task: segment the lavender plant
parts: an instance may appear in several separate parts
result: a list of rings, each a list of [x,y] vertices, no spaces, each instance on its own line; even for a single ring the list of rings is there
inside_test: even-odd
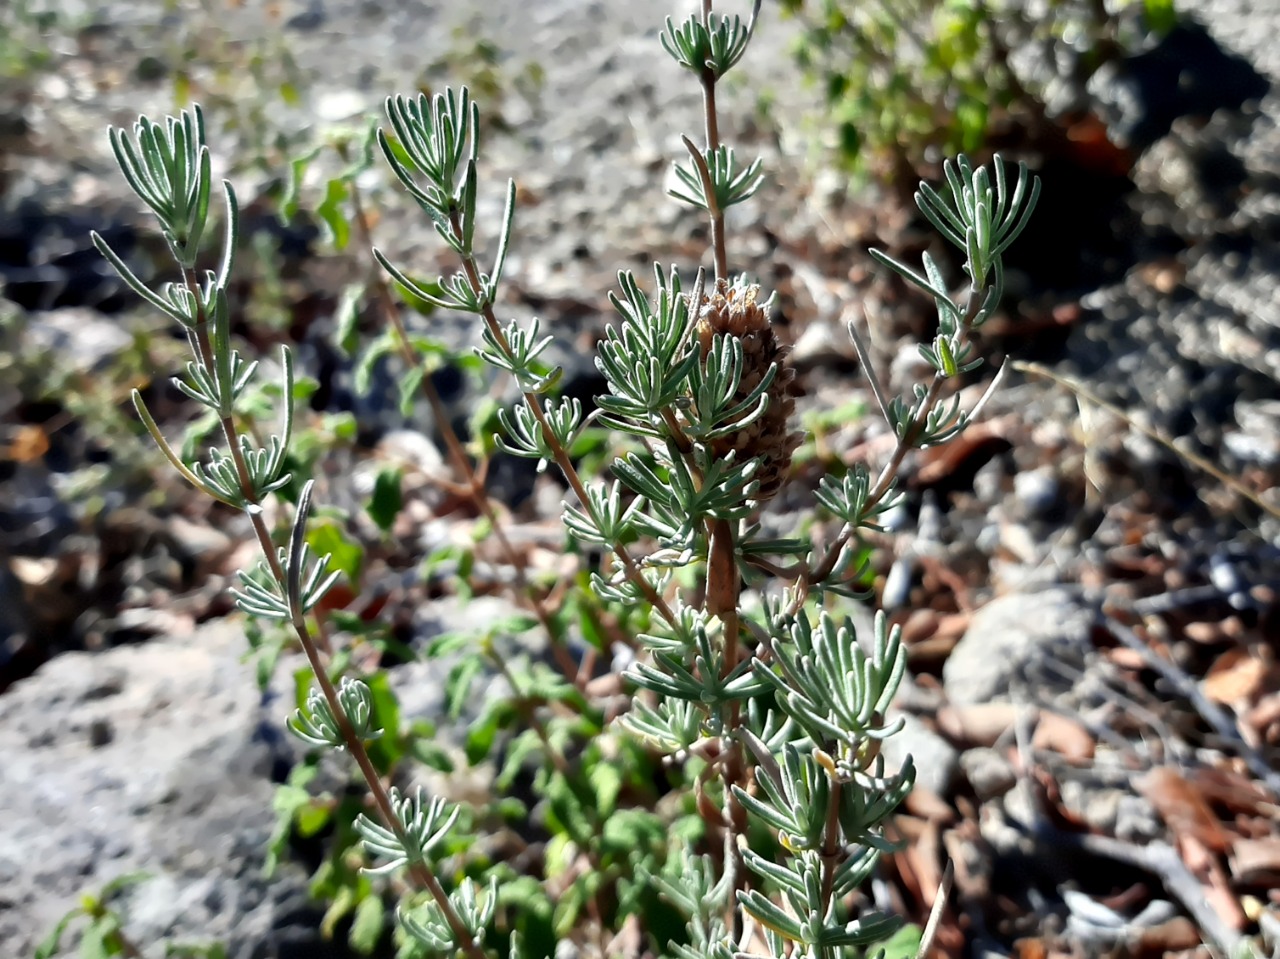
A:
[[[587,902],[607,952],[606,935],[653,914],[654,893],[687,924],[682,933],[639,928],[678,957],[765,955],[828,958],[884,941],[899,921],[879,914],[854,914],[852,895],[890,847],[882,824],[909,792],[912,764],[890,773],[879,746],[901,724],[886,719],[907,662],[898,632],[879,614],[869,637],[827,609],[829,596],[865,596],[858,540],[900,499],[899,474],[908,452],[945,442],[964,430],[976,412],[944,398],[947,383],[981,365],[970,336],[998,306],[1004,285],[1001,256],[1025,225],[1040,189],[1021,167],[1014,183],[998,158],[990,171],[960,158],[946,166],[946,186],[918,192],[920,210],[966,257],[967,286],[956,296],[927,254],[919,270],[876,255],[936,301],[938,333],[921,348],[933,380],[891,399],[872,369],[855,328],[851,332],[897,446],[877,474],[861,464],[817,489],[816,507],[827,519],[817,538],[768,538],[757,520],[761,508],[783,488],[801,435],[795,427],[795,373],[768,319],[771,300],[749,277],[731,272],[725,210],[749,199],[763,180],[762,161],[743,162],[720,140],[716,84],[745,57],[761,6],[746,21],[712,12],[710,1],[679,25],[668,19],[661,45],[703,88],[703,143],[686,140],[673,196],[708,215],[712,271],[698,270],[689,290],[677,269],[654,265],[651,287],[628,271],[611,297],[618,318],[604,332],[595,363],[609,384],[590,417],[578,401],[555,394],[561,371],[542,362],[551,338],[532,324],[498,319],[502,279],[515,216],[515,182],[506,184],[506,208],[490,258],[481,250],[479,110],[467,90],[389,99],[378,142],[393,173],[458,260],[457,271],[432,283],[418,281],[375,249],[374,256],[399,287],[434,308],[476,316],[482,343],[476,353],[497,372],[512,377],[522,400],[499,417],[508,453],[554,465],[564,474],[566,536],[584,555],[603,548],[607,558],[589,573],[589,596],[633,628],[623,639],[640,650],[624,678],[639,691],[617,730],[606,730],[600,709],[567,677],[520,676],[489,647],[522,708],[506,708],[506,726],[523,720],[533,735],[520,734],[503,775],[527,755],[540,754],[536,784],[548,823],[558,824],[558,843],[549,843],[541,867],[558,882],[574,873],[554,907],[554,935],[579,940],[575,920]],[[177,388],[217,417],[226,448],[185,463],[166,441],[138,393],[134,405],[160,448],[189,483],[246,515],[262,548],[257,569],[242,573],[237,602],[247,614],[287,624],[305,653],[316,680],[288,726],[309,747],[348,753],[368,785],[373,806],[354,825],[378,874],[407,881],[397,916],[405,951],[484,957],[515,929],[514,911],[550,908],[545,892],[501,865],[467,864],[464,809],[441,798],[386,786],[366,744],[396,730],[378,728],[371,678],[349,675],[336,680],[312,611],[337,576],[306,542],[314,485],[306,482],[279,545],[268,522],[268,501],[290,482],[285,467],[293,428],[293,364],[287,347],[280,355],[281,429],[260,445],[242,421],[243,398],[260,366],[232,347],[227,290],[237,241],[238,209],[232,187],[223,182],[223,252],[216,270],[198,270],[214,188],[200,109],[158,124],[141,117],[132,134],[111,130],[111,143],[128,183],[156,215],[181,279],[157,290],[145,286],[98,236],[94,243],[140,296],[185,328],[192,354]],[[661,753],[683,798],[669,812],[621,808],[622,774],[602,758],[600,739],[617,736],[612,749],[633,751],[636,738]],[[606,481],[582,474],[569,454],[590,420],[639,441],[616,459]],[[556,941],[505,940],[512,956],[551,954]],[[552,618],[534,594],[537,620],[553,634]]]

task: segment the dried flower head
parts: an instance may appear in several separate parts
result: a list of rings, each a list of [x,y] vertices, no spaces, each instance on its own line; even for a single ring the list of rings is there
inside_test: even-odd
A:
[[[768,405],[762,415],[742,428],[712,441],[712,452],[721,458],[736,450],[737,462],[759,457],[762,463],[755,477],[760,481],[759,502],[767,501],[778,492],[788,472],[792,455],[802,440],[802,434],[789,430],[795,407],[795,370],[786,361],[788,348],[779,343],[770,323],[767,306],[757,302],[760,287],[739,279],[732,284],[719,279],[713,292],[704,296],[699,309],[696,329],[704,357],[711,351],[714,337],[719,334],[730,334],[741,342],[743,353],[742,373],[736,399],[740,400],[750,395],[767,376],[771,367],[777,365],[775,376],[767,389]]]

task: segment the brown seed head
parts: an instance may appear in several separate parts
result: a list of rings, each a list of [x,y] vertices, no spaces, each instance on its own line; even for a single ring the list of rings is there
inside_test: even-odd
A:
[[[714,291],[704,297],[698,313],[696,329],[704,358],[709,355],[716,334],[728,334],[740,339],[743,351],[743,370],[734,402],[744,400],[761,382],[775,362],[778,369],[767,391],[768,405],[763,414],[753,422],[712,441],[712,453],[721,458],[736,450],[736,462],[759,457],[761,465],[755,476],[761,483],[757,499],[763,503],[777,493],[788,473],[792,455],[802,440],[802,434],[788,429],[795,410],[795,371],[786,361],[788,349],[779,343],[770,324],[766,309],[756,303],[760,287],[739,282],[731,285],[722,279],[717,281]]]

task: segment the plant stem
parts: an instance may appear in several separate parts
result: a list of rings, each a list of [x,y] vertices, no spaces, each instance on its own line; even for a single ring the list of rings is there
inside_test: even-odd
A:
[[[737,667],[740,655],[739,636],[739,610],[741,579],[737,561],[737,524],[727,519],[715,519],[711,524],[708,548],[705,608],[722,620],[725,676]],[[733,733],[741,723],[741,703],[735,700],[730,704],[726,734],[722,740],[726,756],[721,768],[724,791],[726,836],[724,869],[732,874],[733,889],[745,888],[747,874],[741,863],[737,839],[746,829],[746,812],[734,794],[732,786],[743,785],[746,773],[741,746]],[[724,211],[720,208],[704,155],[692,150],[695,165],[702,179],[710,223],[710,233],[716,281],[727,281],[729,275],[725,234]],[[705,63],[700,71],[707,157],[714,157],[721,145],[715,94],[717,74]],[[726,919],[727,927],[735,938],[741,919],[735,897],[731,894]],[[702,19],[707,31],[711,30],[713,0],[702,0]],[[699,310],[701,303],[692,303],[690,309]]]
[[[522,396],[538,423],[560,469],[584,508],[590,510],[591,501],[579,473],[548,422],[535,394],[521,390]],[[614,544],[614,551],[623,564],[627,577],[644,595],[647,601],[670,623],[675,624],[677,620],[669,605],[641,573],[637,564],[623,543]],[[499,348],[510,355],[510,346],[490,304],[485,302],[481,316]],[[462,264],[469,282],[477,295],[482,295],[483,287],[473,254],[468,251],[462,258]],[[463,238],[463,230],[458,215],[453,213],[450,220],[455,237],[461,242]]]
[[[371,792],[383,820],[407,849],[407,837],[379,775],[349,720],[327,671],[319,649],[304,618],[295,611],[292,623],[316,680],[339,727],[346,749],[355,760]],[[275,581],[284,589],[288,579],[266,525],[239,442],[238,433],[232,416],[220,415],[220,424],[239,476],[242,494],[249,505],[245,508]],[[486,959],[483,951],[474,941],[431,869],[423,862],[410,863],[410,871],[418,885],[431,893],[469,959]],[[208,317],[203,306],[198,305],[194,336],[202,362],[210,372],[216,368],[214,353],[208,330]],[[184,280],[197,304],[201,303],[194,269],[183,269]],[[292,402],[292,397],[285,397],[284,402]]]
[[[937,372],[932,379],[919,412],[898,439],[890,458],[881,471],[867,498],[867,510],[878,505],[892,488],[907,453],[915,447],[929,416],[947,378],[942,372]],[[845,524],[838,536],[828,547],[821,561],[810,570],[798,570],[797,593],[789,611],[794,614],[802,607],[811,586],[824,580],[831,575],[845,546],[857,531],[849,524]],[[976,290],[971,288],[962,325],[967,331],[979,312],[986,287]],[[868,376],[874,379],[874,374],[868,369]]]
[[[407,837],[380,776],[343,708],[305,619],[299,610],[295,610],[291,623],[301,643],[311,669],[339,728],[345,748],[355,760],[370,791],[383,821],[396,835],[403,848],[411,848]],[[470,959],[486,959],[484,952],[471,936],[430,867],[423,860],[409,863],[409,870],[417,885],[428,890],[436,902],[462,948]]]
[[[822,855],[823,870],[822,881],[822,896],[824,908],[829,908],[834,892],[835,874],[840,862],[842,839],[839,821],[839,811],[843,782],[836,776],[831,776],[831,788],[829,797]]]
[[[569,653],[557,639],[551,618],[527,577],[525,562],[511,544],[496,509],[453,427],[443,403],[429,375],[424,373],[420,380],[421,390],[431,409],[453,467],[462,478],[468,495],[476,508],[487,521],[506,561],[514,571],[517,591],[525,601],[525,605],[536,617],[547,636],[552,654],[565,677],[577,685],[577,668]],[[379,308],[394,330],[403,360],[412,369],[423,362],[413,351],[407,332],[382,271],[375,260],[372,264],[369,280]],[[359,188],[352,182],[351,193],[355,223],[361,245],[366,250],[373,250],[371,230]]]
[[[708,155],[713,156],[720,145],[715,93],[716,75],[710,67],[704,65],[700,73],[704,111],[704,124]],[[724,230],[724,214],[715,202],[713,193],[708,193],[707,197],[710,208],[710,227],[716,279],[728,278],[728,269]],[[702,0],[702,15],[704,24],[710,31],[713,0]]]
[[[219,414],[219,422],[229,453],[233,460],[243,495],[249,507],[244,510],[249,517],[274,579],[282,585],[285,581],[285,575],[269,532],[262,517],[260,502],[254,489],[239,441],[238,433],[233,418],[229,415]],[[216,369],[214,352],[208,329],[208,317],[199,293],[199,283],[195,268],[184,268],[183,280],[196,305],[196,320],[192,338],[198,350],[202,364],[211,372]],[[291,402],[292,397],[285,397],[284,402]]]
[[[137,945],[118,926],[110,934],[110,938],[114,940],[114,944],[127,959],[146,959],[145,955]],[[110,915],[109,909],[99,903],[99,908],[89,912],[93,919],[103,919]]]

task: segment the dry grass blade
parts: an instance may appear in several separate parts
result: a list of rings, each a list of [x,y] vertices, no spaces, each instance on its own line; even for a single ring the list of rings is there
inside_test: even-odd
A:
[[[929,918],[923,931],[916,959],[924,959],[929,951],[941,925],[941,921],[950,893],[953,881],[953,863],[948,861],[932,907]]]
[[[1069,390],[1081,398],[1112,413],[1149,438],[1163,446],[1188,463],[1211,476],[1222,484],[1254,504],[1272,517],[1280,519],[1280,506],[1268,502],[1257,493],[1207,459],[1181,447],[1172,439],[1155,429],[1141,424],[1120,407],[1103,399],[1087,387],[1075,380],[1057,373],[1039,364],[1019,361],[1013,363],[1014,369],[1046,378]]]

